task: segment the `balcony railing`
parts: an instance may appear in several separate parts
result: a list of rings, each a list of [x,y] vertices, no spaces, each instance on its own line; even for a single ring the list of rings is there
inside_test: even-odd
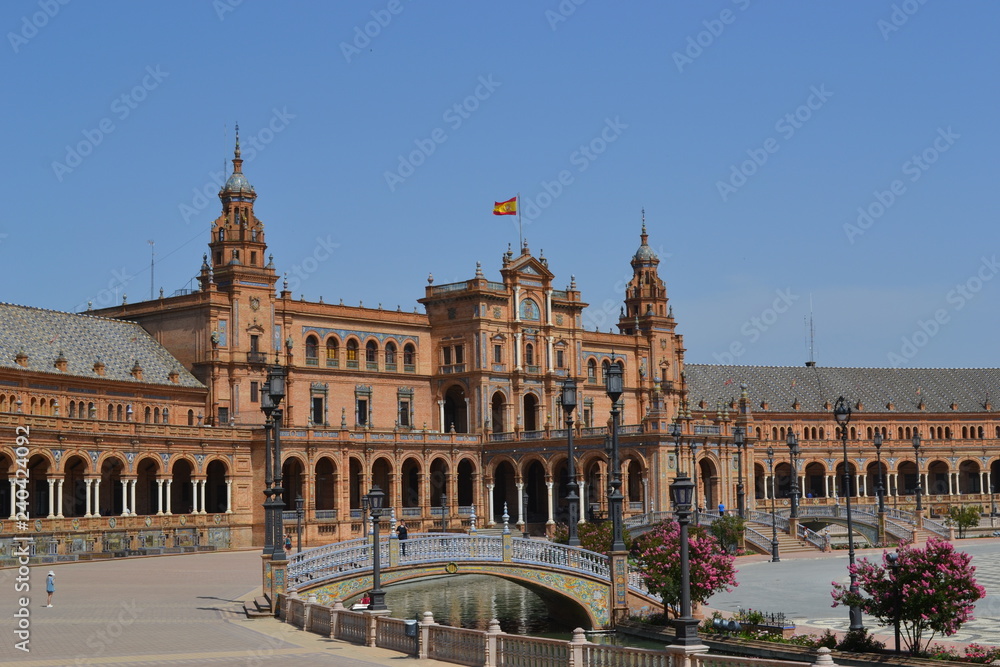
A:
[[[267,355],[265,352],[255,351],[247,352],[247,363],[254,364],[267,364]]]

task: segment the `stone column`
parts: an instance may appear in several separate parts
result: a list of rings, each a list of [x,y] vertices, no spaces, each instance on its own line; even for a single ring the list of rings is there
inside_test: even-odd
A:
[[[551,302],[553,290],[548,288],[545,292],[546,302],[546,322],[548,325],[552,325],[552,306]],[[550,345],[550,354],[551,352],[551,343]]]
[[[448,428],[445,422],[444,406],[445,402],[444,400],[439,400],[438,403],[439,410],[440,428],[440,433],[447,433]]]
[[[129,503],[128,490],[129,484],[128,480],[121,479],[123,480],[119,480],[121,485],[121,493],[123,509],[122,510],[121,516],[129,516]]]
[[[130,495],[131,503],[130,507],[132,516],[137,516],[136,505],[136,493],[137,479],[130,479]]]
[[[551,481],[546,481],[547,493],[547,517],[546,525],[555,525],[554,517],[553,490],[554,483]]]
[[[201,479],[200,482],[200,514],[206,514],[206,493],[207,479]]]
[[[100,510],[100,489],[101,479],[94,479],[94,490],[93,495],[94,505],[92,513],[92,516],[97,517],[101,517]]]
[[[64,518],[63,507],[63,491],[64,479],[59,479],[57,489],[57,518]]]
[[[156,493],[157,495],[156,502],[157,500],[157,516],[162,516],[164,513],[164,505],[165,507],[163,490],[164,486],[163,484],[164,480],[160,478],[156,479],[157,487]]]
[[[10,513],[9,520],[14,521],[16,518],[16,481],[12,477],[9,481],[10,491]]]
[[[92,484],[94,480],[90,478],[84,479],[85,485],[85,518],[89,518],[93,516],[91,511],[92,507]]]
[[[226,509],[225,513],[229,514],[233,513],[232,506],[231,494],[232,488],[232,480],[226,480]]]
[[[171,507],[172,483],[172,479],[166,479],[165,496],[165,509],[164,514],[168,515],[172,515]]]
[[[526,525],[525,516],[525,509],[523,501],[523,492],[524,484],[521,482],[516,482],[515,486],[517,491],[518,520],[515,525]]]
[[[584,524],[586,519],[588,505],[587,498],[587,487],[586,482],[581,479],[578,480],[579,500],[579,513],[578,524]]]
[[[494,511],[493,507],[494,499],[494,484],[491,483],[486,485],[487,493],[487,527],[495,527]]]
[[[55,479],[51,478],[47,479],[48,487],[48,500],[49,510],[47,518],[55,518],[55,514],[53,511],[55,503]]]
[[[522,355],[521,352],[521,340],[522,334],[518,332],[514,334],[514,365],[516,371],[522,371],[521,362]]]

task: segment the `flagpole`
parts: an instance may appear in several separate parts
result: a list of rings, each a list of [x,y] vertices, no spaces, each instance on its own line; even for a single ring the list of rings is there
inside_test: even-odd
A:
[[[523,246],[523,239],[521,217],[521,209],[520,194],[518,191],[516,201],[516,207],[518,216],[519,232],[519,247],[518,252],[520,253],[521,249]]]

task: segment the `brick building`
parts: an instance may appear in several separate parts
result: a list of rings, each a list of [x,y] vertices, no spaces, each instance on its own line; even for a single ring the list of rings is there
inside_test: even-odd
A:
[[[301,495],[306,509],[306,541],[315,544],[361,534],[361,497],[373,483],[385,489],[397,518],[407,518],[412,531],[468,525],[475,511],[480,526],[500,522],[505,507],[513,524],[527,520],[532,533],[547,531],[566,517],[566,435],[559,395],[564,380],[575,377],[581,390],[576,418],[577,465],[585,517],[605,514],[608,479],[606,441],[611,403],[603,388],[609,364],[620,364],[625,378],[620,441],[626,512],[635,514],[668,508],[668,487],[678,468],[697,460],[699,504],[735,507],[739,468],[743,466],[748,506],[775,494],[786,505],[792,476],[786,443],[789,430],[799,437],[798,482],[805,502],[834,503],[843,495],[841,443],[830,410],[839,395],[849,398],[853,409],[848,441],[852,494],[872,496],[878,463],[872,440],[876,428],[885,439],[881,455],[889,496],[898,507],[911,504],[918,477],[933,509],[960,500],[988,505],[1000,478],[996,449],[1000,428],[989,399],[1000,381],[1000,369],[831,369],[685,365],[683,346],[644,221],[615,334],[583,330],[584,302],[573,278],[561,290],[544,257],[534,257],[527,244],[501,254],[498,280],[489,280],[479,265],[467,281],[426,287],[422,313],[293,299],[267,248],[265,226],[253,210],[257,194],[243,173],[238,138],[232,173],[219,194],[223,210],[211,227],[197,291],[76,315],[57,314],[68,321],[122,322],[184,380],[179,385],[157,369],[154,383],[144,360],[138,379],[127,361],[113,378],[83,367],[75,380],[97,393],[85,413],[51,412],[52,398],[69,407],[69,388],[38,390],[49,367],[34,372],[17,361],[20,330],[13,331],[0,368],[15,375],[0,414],[11,425],[45,417],[38,447],[54,477],[70,480],[61,437],[72,438],[73,459],[107,492],[102,460],[119,460],[123,471],[109,486],[136,502],[106,508],[136,531],[149,519],[180,529],[181,507],[208,526],[226,523],[231,546],[261,543],[264,449],[260,395],[268,368],[278,362],[289,370],[283,429],[283,476],[288,510]],[[168,518],[140,489],[171,481],[172,494],[187,487],[198,501],[176,501]],[[81,524],[46,524],[66,519],[39,516],[40,532],[107,529],[104,513]],[[746,428],[748,447],[738,455],[733,442],[734,426]],[[773,478],[763,458],[769,444],[779,449]],[[49,401],[44,408],[14,410],[9,401]],[[0,472],[12,480],[14,459],[5,447]],[[117,383],[153,385],[125,398]],[[683,427],[679,443],[669,432],[675,420]],[[911,443],[916,433],[923,438],[918,460]],[[217,488],[229,492],[223,512]],[[78,354],[94,356],[86,340]],[[117,404],[133,408],[123,420]],[[147,399],[158,395],[160,413]]]

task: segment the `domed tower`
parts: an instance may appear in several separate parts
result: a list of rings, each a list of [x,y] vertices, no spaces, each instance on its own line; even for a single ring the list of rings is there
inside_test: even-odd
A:
[[[270,280],[268,284],[272,286],[276,280],[273,267],[265,262],[266,245],[263,223],[254,214],[254,203],[257,195],[253,187],[242,172],[242,162],[237,124],[232,173],[218,194],[222,204],[222,214],[211,224],[210,259],[214,273],[214,282],[221,291],[237,284],[236,274],[249,273],[259,280],[262,274],[269,274]]]
[[[631,260],[633,276],[626,287],[624,305],[619,320],[618,326],[621,333],[636,336],[637,343],[650,351],[649,366],[645,375],[650,384],[659,382],[666,395],[680,390],[681,373],[683,369],[683,347],[682,336],[675,334],[676,323],[668,301],[665,283],[658,275],[659,257],[649,245],[643,210],[642,218],[641,243]]]

